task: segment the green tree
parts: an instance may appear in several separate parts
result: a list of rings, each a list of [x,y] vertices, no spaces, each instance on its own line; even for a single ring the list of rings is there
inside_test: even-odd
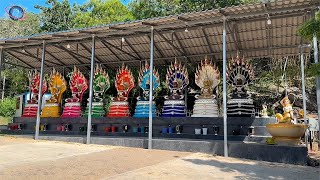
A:
[[[4,76],[5,74],[7,81],[6,79],[6,84],[5,88],[7,93],[6,96],[12,96],[23,93],[24,92],[28,89],[29,81],[27,75],[27,71],[26,73],[25,69],[19,67],[9,66],[11,67],[7,67],[3,73]]]
[[[140,19],[171,15],[189,12],[206,10],[208,9],[221,8],[229,6],[259,2],[259,0],[200,0],[202,1],[196,0],[134,0],[129,4],[129,8],[136,19]]]
[[[1,28],[0,34],[0,38],[8,38],[20,36],[24,36],[31,35],[39,33],[40,22],[38,16],[32,13],[29,13],[25,16],[27,17],[25,20],[21,21],[14,21],[8,18],[6,18],[0,19],[0,30]]]
[[[306,22],[300,27],[298,31],[299,35],[308,40],[311,42],[313,38],[314,35],[316,35],[318,40],[320,39],[320,11],[318,11],[315,16],[315,17],[311,19]],[[320,76],[320,64],[311,64],[309,68],[307,70],[308,75],[313,76]]]
[[[1,101],[0,102],[0,116],[5,117],[9,117],[13,116],[16,110],[16,99],[14,98],[6,98]]]
[[[39,33],[40,27],[40,21],[38,16],[32,13],[28,13],[25,20],[21,21],[14,21],[8,18],[1,19],[0,28],[1,29],[0,34],[0,38],[8,38],[20,36],[28,36]],[[17,94],[19,94],[27,90],[28,83],[28,79],[25,70],[22,68],[14,66],[15,65],[6,64],[5,69],[1,74],[1,80],[3,80],[4,74],[6,78],[5,87],[5,97],[11,97]],[[10,56],[5,55],[4,59],[5,62],[9,62],[14,64],[18,64],[18,62]],[[3,85],[1,83],[0,88],[2,89]]]
[[[47,32],[51,32],[67,30],[73,27],[73,10],[71,5],[70,4],[69,0],[62,0],[61,2],[57,0],[47,0],[45,6],[35,5],[35,8],[41,10],[40,16],[41,22],[41,31]]]
[[[181,12],[181,8],[179,7],[180,3],[180,0],[134,0],[129,4],[129,8],[131,12],[136,19],[140,19],[156,17],[162,16],[166,16],[174,14],[179,13]]]
[[[238,5],[242,3],[242,1],[240,0],[201,0],[203,1],[195,0],[180,0],[180,4],[183,9],[187,12],[198,11],[210,9],[228,7],[226,6]]]
[[[314,33],[316,35],[319,40],[320,36],[320,10],[318,13],[317,11],[315,18],[313,18],[304,23],[299,29],[298,32],[302,37],[311,41],[313,37]]]
[[[124,5],[118,0],[109,0],[105,1],[99,0],[90,0],[90,1],[82,5],[75,5],[75,16],[73,21],[74,25],[74,27],[79,28],[94,26],[98,25],[107,24],[118,22],[128,21],[133,19],[132,15],[125,5]]]

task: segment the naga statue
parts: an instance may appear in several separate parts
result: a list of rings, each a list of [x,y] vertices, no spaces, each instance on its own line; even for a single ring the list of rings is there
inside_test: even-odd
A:
[[[92,116],[95,117],[100,117],[105,116],[105,108],[103,100],[103,96],[106,90],[107,91],[110,87],[110,82],[108,73],[106,73],[106,71],[102,69],[101,65],[96,65],[94,76],[93,85],[93,91],[94,95],[92,105]],[[85,112],[85,116],[88,116],[89,106],[89,104],[88,104]],[[88,101],[89,103],[89,98]]]
[[[201,95],[196,95],[195,97],[196,99],[193,111],[192,117],[218,117],[219,115],[218,105],[217,104],[216,97],[213,93],[214,89],[217,87],[220,82],[220,73],[217,67],[210,62],[206,58],[203,62],[202,60],[201,63],[198,67],[195,74],[195,82],[201,89]]]
[[[136,108],[135,112],[134,117],[149,117],[149,103],[150,83],[150,67],[146,60],[146,62],[144,66],[140,69],[138,81],[140,87],[143,91],[143,96],[140,96],[136,99],[138,99]],[[152,82],[153,86],[152,90],[154,91],[155,90],[159,87],[160,83],[160,79],[159,74],[154,68],[152,77],[153,81]],[[154,100],[152,103],[152,116],[156,116],[156,106]]]
[[[29,72],[29,76],[30,86],[31,99],[27,101],[27,103],[23,111],[22,117],[36,117],[37,115],[38,104],[39,96],[40,78],[40,73],[36,70],[32,71],[34,72]],[[42,96],[47,90],[47,82],[44,78],[43,82],[42,91]]]
[[[228,65],[226,77],[227,75],[227,83],[231,85],[234,88],[232,94],[229,95],[229,98],[227,104],[227,112],[229,116],[254,116],[254,109],[253,100],[251,99],[251,95],[246,91],[245,87],[251,83],[253,81],[254,77],[254,72],[251,64],[244,59],[238,56],[232,60]]]
[[[53,68],[53,69],[50,75],[49,86],[49,88],[51,95],[50,99],[46,101],[46,103],[42,111],[41,117],[60,117],[61,115],[61,109],[60,109],[62,98],[63,93],[66,91],[67,87],[67,83],[63,76],[57,71]]]
[[[132,90],[135,85],[134,82],[134,78],[131,72],[128,68],[128,67],[123,64],[122,63],[122,67],[117,70],[116,78],[115,82],[115,86],[117,90],[117,97],[113,98],[112,99],[111,105],[107,117],[126,117],[130,116],[129,106],[128,99],[129,92]]]
[[[63,117],[73,117],[71,118],[77,117],[81,117],[81,105],[83,94],[88,88],[88,82],[87,80],[81,72],[75,66],[74,69],[71,75],[69,83],[70,89],[71,89],[72,97],[66,99],[65,102],[66,102],[62,116]]]
[[[163,97],[165,98],[163,110],[162,115],[164,117],[185,117],[186,115],[186,107],[184,98],[184,91],[187,86],[189,83],[188,74],[187,70],[184,65],[183,67],[176,59],[173,65],[172,62],[167,71],[166,78],[166,83],[168,86],[170,90],[170,94],[171,95]]]

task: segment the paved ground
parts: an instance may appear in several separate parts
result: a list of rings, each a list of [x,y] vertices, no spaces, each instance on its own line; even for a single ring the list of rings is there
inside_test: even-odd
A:
[[[113,146],[89,145],[70,143],[46,141],[34,141],[30,139],[15,138],[0,136],[0,179],[68,179],[172,179],[271,179],[320,179],[320,169],[316,168],[261,162],[231,158],[226,158],[198,153],[177,152],[156,150],[151,151],[142,149],[117,147]]]

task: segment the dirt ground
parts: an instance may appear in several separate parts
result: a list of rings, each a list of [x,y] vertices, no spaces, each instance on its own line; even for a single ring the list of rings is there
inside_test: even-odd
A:
[[[320,168],[296,166],[276,163],[271,163],[239,159],[214,156],[206,154],[168,151],[118,147],[114,146],[90,145],[71,143],[48,141],[36,141],[28,139],[0,136],[0,179],[33,179],[127,179],[305,179],[320,180]]]

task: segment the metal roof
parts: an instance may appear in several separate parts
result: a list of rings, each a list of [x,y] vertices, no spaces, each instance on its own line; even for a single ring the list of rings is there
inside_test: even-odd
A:
[[[320,5],[320,0],[279,0],[264,3],[236,6],[199,12],[195,12],[150,19],[111,24],[102,26],[58,32],[6,39],[0,39],[0,46],[5,52],[19,61],[27,68],[40,68],[41,62],[42,42],[47,42],[45,67],[70,66],[85,66],[90,64],[92,33],[96,38],[96,62],[104,64],[109,67],[118,67],[120,63],[125,63],[129,66],[139,66],[141,61],[148,60],[150,56],[150,30],[152,26],[155,31],[155,51],[154,55],[155,65],[165,64],[172,61],[176,57],[182,59],[189,63],[195,63],[207,56],[216,60],[222,60],[222,42],[223,18],[225,17],[227,21],[227,58],[233,57],[238,51],[247,58],[284,56],[298,55],[299,51],[298,46],[305,43],[297,34],[298,27],[313,16],[315,11]],[[266,23],[269,16],[272,24]],[[69,43],[70,48],[66,48]]]

